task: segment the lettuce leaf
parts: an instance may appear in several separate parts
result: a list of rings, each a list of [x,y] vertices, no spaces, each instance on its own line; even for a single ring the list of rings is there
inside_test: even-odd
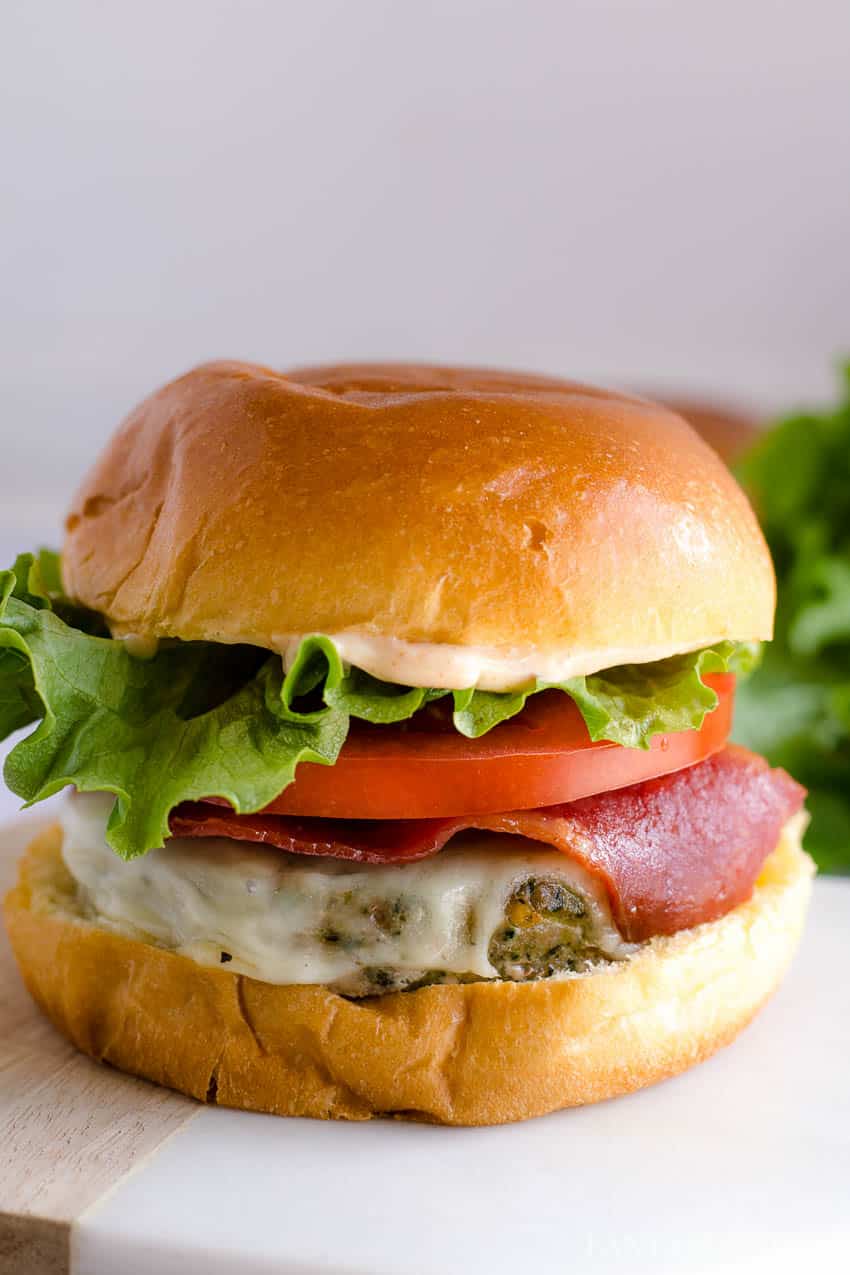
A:
[[[718,699],[702,679],[705,672],[744,671],[754,663],[754,648],[729,644],[651,664],[629,666],[556,684],[540,682],[521,692],[503,694],[394,686],[344,664],[333,642],[319,634],[305,639],[286,675],[279,657],[257,648],[201,642],[164,642],[153,658],[131,656],[124,643],[107,637],[100,617],[76,607],[62,595],[58,559],[44,551],[37,557],[22,554],[11,571],[0,574],[0,738],[36,721],[39,726],[9,753],[4,774],[10,788],[32,805],[70,784],[82,791],[107,791],[117,797],[106,832],[110,846],[128,859],[164,843],[171,809],[182,801],[219,795],[240,814],[261,810],[293,780],[297,765],[304,761],[333,765],[354,717],[379,725],[405,720],[429,702],[452,695],[454,725],[462,733],[475,739],[522,710],[529,694],[558,688],[575,700],[593,737],[644,749],[656,733],[698,728]]]
[[[786,768],[810,790],[811,821],[805,844],[823,870],[850,873],[850,362],[843,369],[839,401],[827,411],[795,415],[779,422],[742,461],[738,474],[752,498],[776,564],[778,583],[776,635],[758,672],[739,692],[734,737]]]
[[[72,783],[80,791],[108,791],[117,797],[108,825],[107,840],[126,859],[161,845],[168,834],[168,813],[178,802],[214,795],[225,797],[238,812],[256,811],[268,803],[291,781],[299,761],[334,763],[347,733],[347,715],[328,708],[317,721],[291,720],[284,713],[281,660],[265,655],[258,669],[254,650],[203,643],[174,643],[148,662],[129,655],[123,643],[81,631],[62,620],[40,585],[37,561],[20,558],[14,571],[0,575],[0,738],[40,717],[40,726],[12,750],[5,763],[7,785],[30,806]],[[195,713],[192,704],[200,685],[233,687],[224,700]]]
[[[651,663],[622,666],[595,674],[556,682],[537,681],[529,691],[505,694],[467,690],[455,693],[454,724],[459,731],[473,739],[522,710],[530,693],[555,689],[569,694],[581,712],[593,741],[606,739],[631,748],[649,749],[653,735],[700,728],[706,715],[717,707],[718,696],[702,679],[704,674],[727,671],[745,675],[757,665],[760,648],[756,645],[725,642],[711,648]]]

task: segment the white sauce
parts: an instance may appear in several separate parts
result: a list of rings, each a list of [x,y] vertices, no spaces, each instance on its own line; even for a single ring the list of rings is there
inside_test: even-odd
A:
[[[429,970],[488,978],[497,976],[488,958],[489,942],[514,888],[530,874],[554,876],[584,896],[596,923],[595,944],[616,960],[632,952],[612,923],[606,896],[597,881],[564,855],[523,838],[470,833],[428,860],[396,866],[366,865],[295,855],[225,839],[176,839],[136,860],[124,862],[105,844],[105,825],[113,799],[101,793],[68,797],[61,811],[64,861],[78,884],[85,913],[100,926],[182,953],[205,965],[220,965],[222,951],[233,957],[226,968],[272,983],[331,984],[344,988],[366,968],[386,968],[414,979]],[[375,902],[402,900],[405,920],[395,935],[375,921]],[[330,922],[345,941],[327,942]]]
[[[328,636],[345,662],[381,680],[399,685],[447,689],[477,689],[501,692],[524,689],[536,681],[559,682],[627,664],[648,663],[711,646],[725,639],[714,634],[686,645],[672,643],[594,650],[558,650],[543,652],[535,647],[504,648],[470,645],[418,643],[351,630]],[[132,633],[115,635],[135,658],[150,659],[157,654],[159,639]],[[274,635],[268,645],[281,654],[285,670],[292,668],[305,635]]]
[[[128,653],[132,657],[144,660],[154,659],[159,648],[159,639],[155,637],[148,637],[133,633],[129,633],[120,636],[117,640],[123,642]]]
[[[651,662],[713,645],[722,639],[716,635],[707,635],[703,640],[683,646],[679,643],[664,643],[636,648],[606,648],[602,650],[557,650],[543,652],[534,647],[507,648],[427,643],[413,643],[390,637],[372,635],[354,630],[348,630],[329,636],[344,661],[382,680],[401,685],[453,689],[475,688],[491,691],[509,691],[527,687],[538,678],[550,682],[558,682],[626,664]],[[293,666],[303,635],[278,635],[274,640],[275,647],[282,655],[285,668]]]

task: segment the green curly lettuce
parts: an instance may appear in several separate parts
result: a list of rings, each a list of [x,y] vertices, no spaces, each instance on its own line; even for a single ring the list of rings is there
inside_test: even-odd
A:
[[[6,760],[5,781],[30,806],[70,784],[82,791],[107,791],[117,796],[106,834],[111,847],[127,859],[162,844],[168,833],[168,812],[181,801],[219,794],[241,812],[259,810],[291,782],[299,761],[334,763],[347,733],[347,715],[329,707],[318,720],[293,720],[284,710],[284,683],[280,659],[258,656],[252,649],[191,642],[166,646],[150,661],[131,657],[123,643],[85,632],[62,619],[42,588],[38,561],[19,559],[15,571],[0,575],[0,738],[40,718],[38,729],[14,747]],[[225,690],[222,702],[209,701],[210,688]]]
[[[651,663],[620,666],[599,673],[555,682],[537,680],[529,690],[507,694],[470,690],[454,692],[454,724],[460,732],[474,739],[523,709],[529,695],[543,690],[559,690],[570,696],[580,710],[592,741],[609,740],[630,748],[649,749],[653,735],[700,728],[706,715],[717,707],[717,693],[702,680],[705,674],[731,672],[746,676],[758,663],[760,648],[754,644],[724,642],[710,648]]]
[[[354,716],[377,725],[404,721],[428,703],[451,696],[454,727],[475,739],[522,710],[530,693],[558,688],[575,700],[593,740],[608,739],[633,748],[648,748],[653,734],[699,728],[718,698],[703,680],[705,673],[748,670],[756,659],[753,648],[728,644],[650,664],[628,666],[555,684],[541,681],[516,694],[403,687],[385,683],[343,663],[333,642],[319,634],[305,638],[290,669],[285,674],[280,657],[258,648],[202,642],[168,642],[149,660],[132,655],[125,644],[109,637],[99,617],[74,606],[61,592],[58,558],[44,550],[39,556],[21,555],[11,571],[0,573],[0,739],[37,721],[37,728],[10,751],[5,766],[6,784],[30,806],[71,784],[81,791],[106,791],[117,797],[107,828],[107,841],[120,856],[130,859],[164,843],[171,810],[181,802],[215,796],[226,799],[239,814],[260,811],[291,783],[300,762],[334,765]]]
[[[780,421],[744,458],[737,473],[753,500],[777,567],[778,597],[775,640],[767,649],[762,667],[738,695],[734,737],[784,767],[809,789],[808,807],[812,817],[805,844],[823,871],[850,873],[850,362],[843,368],[840,397],[835,406],[821,412],[796,415]]]

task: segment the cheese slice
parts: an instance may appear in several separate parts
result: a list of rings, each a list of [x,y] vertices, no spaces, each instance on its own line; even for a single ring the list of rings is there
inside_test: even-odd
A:
[[[82,794],[69,797],[62,807],[63,857],[77,885],[84,914],[98,925],[184,954],[204,965],[220,965],[274,984],[325,984],[352,995],[374,994],[427,982],[501,978],[522,979],[580,972],[599,961],[623,959],[633,951],[614,926],[603,885],[564,855],[527,839],[489,833],[463,833],[433,858],[400,865],[372,865],[299,855],[226,839],[171,839],[164,847],[126,863],[105,844],[105,826],[113,800],[108,794]]]

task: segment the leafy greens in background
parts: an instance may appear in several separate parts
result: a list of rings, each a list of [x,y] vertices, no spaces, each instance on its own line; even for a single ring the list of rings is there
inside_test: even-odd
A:
[[[762,439],[740,464],[738,474],[751,496],[775,561],[778,583],[776,640],[767,646],[761,668],[738,692],[735,737],[787,769],[811,790],[808,805],[813,818],[805,842],[823,871],[850,873],[850,362],[843,369],[840,400],[832,410],[786,418]]]
[[[475,738],[522,710],[529,693],[559,688],[575,701],[594,740],[607,739],[632,747],[648,747],[653,734],[699,727],[718,699],[702,679],[704,673],[747,670],[755,660],[754,648],[729,644],[647,665],[629,666],[556,684],[541,682],[518,694],[396,687],[343,664],[333,643],[321,635],[304,639],[291,669],[284,675],[280,657],[254,647],[178,641],[163,643],[153,659],[133,657],[122,642],[109,638],[99,617],[76,607],[62,595],[58,558],[44,550],[37,558],[22,554],[11,571],[0,573],[0,739],[36,721],[37,728],[13,748],[6,761],[5,778],[11,790],[32,804],[71,784],[81,791],[107,791],[117,796],[106,834],[111,847],[127,859],[160,845],[168,834],[169,812],[182,801],[224,796],[240,814],[266,807],[291,781],[300,761],[333,765],[346,737],[351,716],[377,724],[403,721],[431,701],[453,695],[453,723],[462,734]]]

